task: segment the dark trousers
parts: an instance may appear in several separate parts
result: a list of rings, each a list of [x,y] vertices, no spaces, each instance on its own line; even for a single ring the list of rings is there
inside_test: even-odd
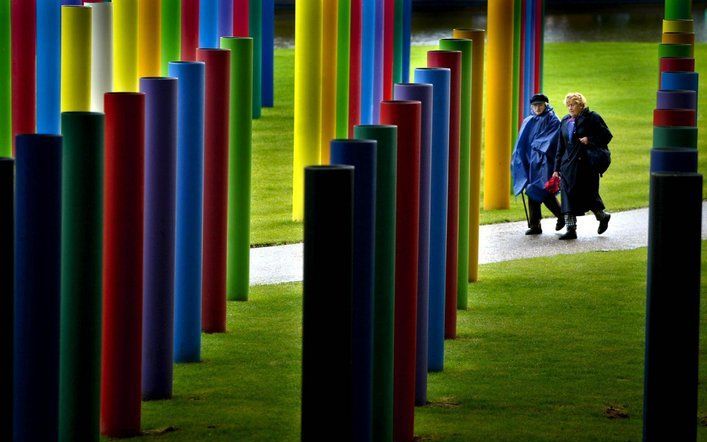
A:
[[[547,209],[551,211],[554,216],[558,218],[562,217],[562,211],[559,203],[555,195],[550,195],[541,202],[537,202],[528,197],[529,217],[530,227],[539,226],[542,218],[541,211],[541,204],[545,205]]]

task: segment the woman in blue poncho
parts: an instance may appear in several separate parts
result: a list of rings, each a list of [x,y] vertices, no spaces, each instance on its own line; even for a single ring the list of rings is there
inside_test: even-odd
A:
[[[560,205],[555,195],[545,190],[545,184],[553,174],[557,141],[561,124],[553,109],[548,102],[548,98],[542,94],[536,94],[531,99],[532,114],[523,121],[516,143],[511,162],[511,169],[514,186],[514,194],[518,195],[524,191],[528,198],[529,218],[529,228],[525,235],[536,235],[542,233],[541,220],[541,204],[543,204],[557,217],[556,230],[561,230],[565,224]]]

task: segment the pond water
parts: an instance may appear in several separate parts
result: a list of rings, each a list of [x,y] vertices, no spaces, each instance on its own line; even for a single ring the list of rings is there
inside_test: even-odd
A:
[[[639,5],[594,8],[593,12],[584,12],[580,10],[566,10],[555,8],[548,10],[546,17],[545,42],[586,42],[609,41],[654,42],[660,41],[663,12],[664,8],[658,5],[640,6]],[[486,27],[486,19],[485,10],[480,8],[467,8],[442,11],[436,10],[417,10],[413,12],[412,39],[414,45],[434,45],[441,38],[449,36],[450,30],[455,27]],[[292,47],[294,42],[294,11],[290,9],[276,11],[276,47]],[[707,5],[693,5],[696,38],[698,42],[707,42]]]

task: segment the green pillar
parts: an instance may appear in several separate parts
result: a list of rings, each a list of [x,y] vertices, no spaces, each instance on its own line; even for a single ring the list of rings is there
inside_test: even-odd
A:
[[[0,157],[12,157],[12,127],[11,80],[11,31],[10,8],[10,0],[0,0]]]
[[[336,105],[336,138],[348,138],[349,97],[350,61],[350,26],[351,4],[351,0],[339,0],[338,11],[337,64]]]
[[[102,298],[103,176],[104,117],[103,113],[81,112],[63,112],[61,116],[61,125],[64,139],[62,158],[61,314],[60,346],[59,442],[99,440],[101,350]]]
[[[261,115],[262,103],[262,46],[263,42],[262,21],[262,0],[250,0],[249,7],[249,30],[250,36],[253,40],[252,61],[252,118],[259,119]]]
[[[227,256],[227,292],[229,300],[247,301],[249,286],[250,216],[252,143],[253,75],[253,39],[249,37],[221,37],[221,48],[231,50],[229,137],[228,221]]]
[[[181,53],[181,0],[162,0],[161,17],[161,70],[162,76],[168,76],[168,63],[171,61],[178,61],[182,60]]]

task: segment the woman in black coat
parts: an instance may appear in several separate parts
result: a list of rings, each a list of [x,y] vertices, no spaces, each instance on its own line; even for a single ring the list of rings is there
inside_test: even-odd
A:
[[[586,153],[587,149],[606,148],[612,137],[611,133],[602,118],[596,113],[589,110],[585,97],[580,93],[569,93],[564,100],[570,114],[562,119],[556,155],[554,176],[559,176],[561,180],[562,211],[565,216],[566,228],[566,233],[559,238],[563,240],[576,239],[576,216],[581,216],[589,211],[593,212],[599,222],[598,234],[606,232],[611,215],[604,211],[605,207],[599,193],[599,185],[600,175],[590,165]]]

